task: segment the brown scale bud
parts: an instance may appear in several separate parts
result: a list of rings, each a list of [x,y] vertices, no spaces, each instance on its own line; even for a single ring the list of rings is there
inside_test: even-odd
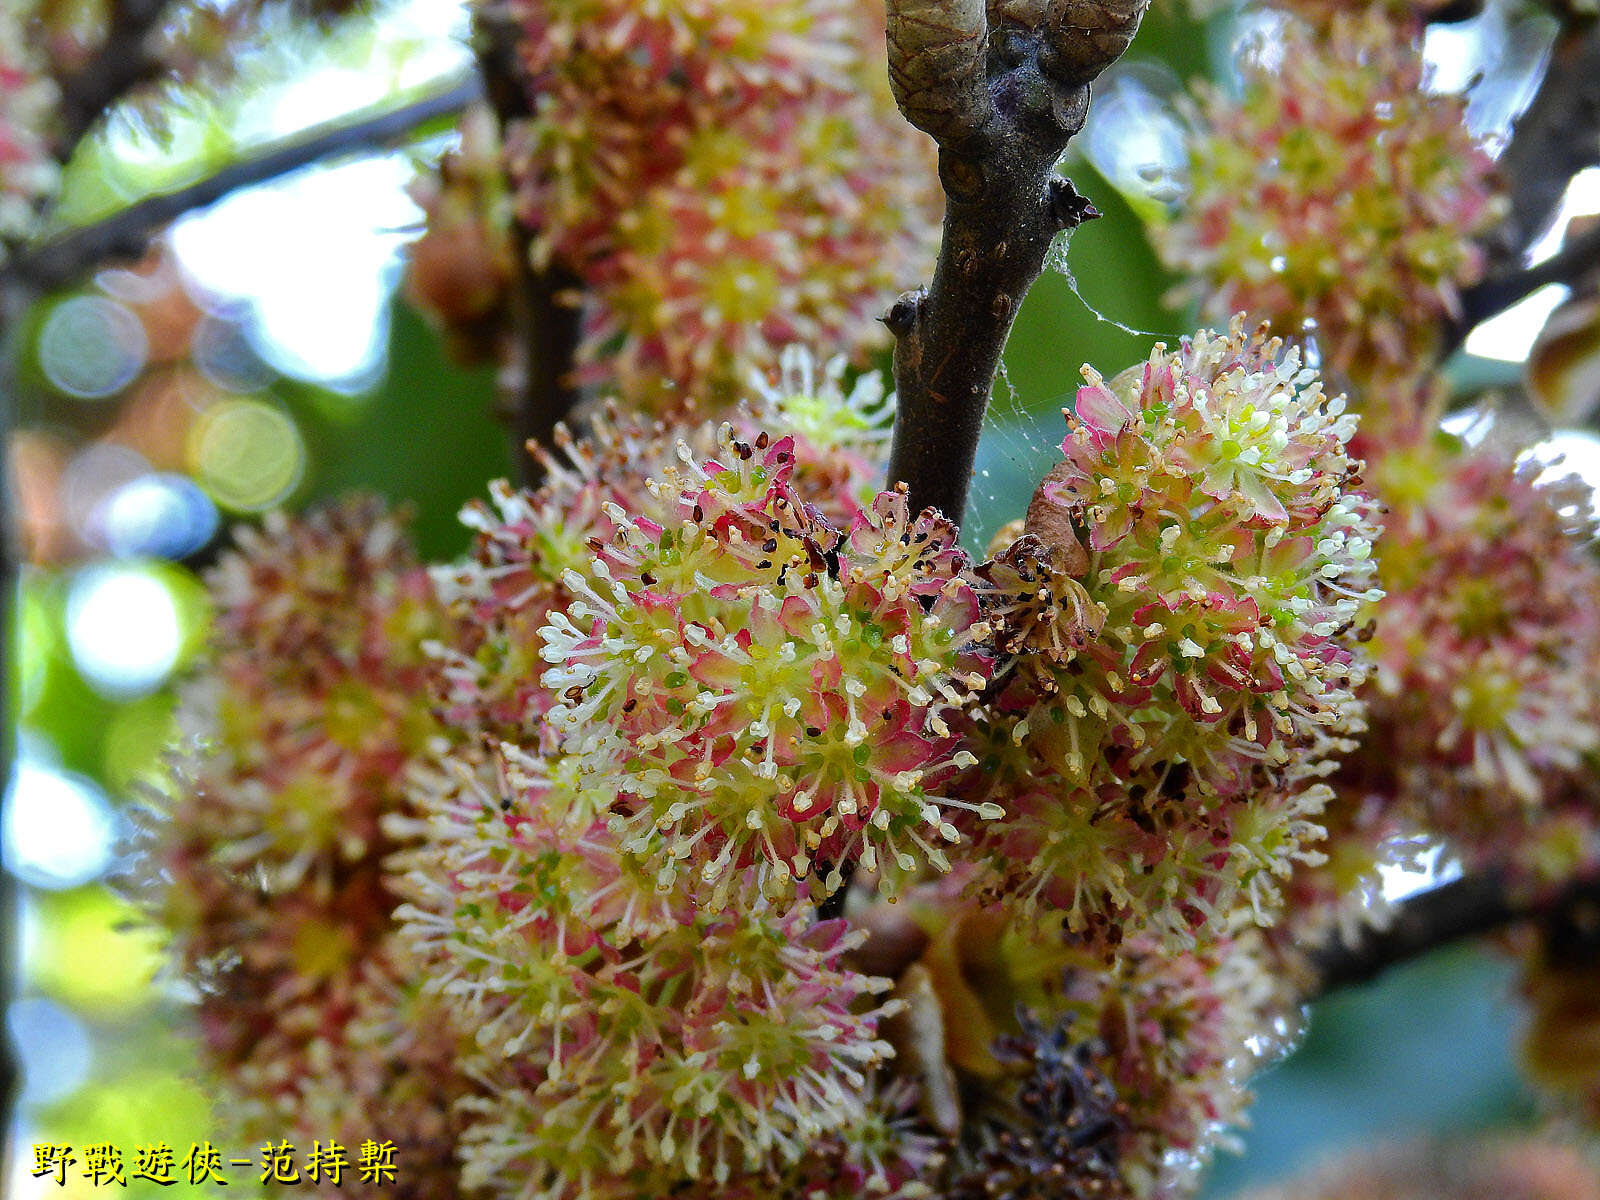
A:
[[[956,1135],[962,1127],[962,1112],[956,1078],[946,1055],[946,1037],[941,1004],[929,969],[921,963],[914,963],[904,971],[892,994],[904,1006],[884,1022],[884,1033],[895,1049],[898,1062],[920,1084],[920,1103],[925,1119],[947,1137]]]
[[[1074,577],[1080,577],[1088,570],[1088,556],[1073,525],[1072,506],[1056,496],[1056,485],[1072,473],[1069,464],[1061,463],[1048,472],[1031,498],[1024,521],[1024,532],[1034,535],[1048,550],[1051,563],[1056,569]]]
[[[1044,20],[1049,0],[990,0],[989,11],[991,22],[998,23],[1003,21],[1016,24],[1032,30]]]
[[[979,134],[994,114],[985,65],[985,46],[988,30],[985,0],[890,0],[887,13],[887,35],[890,81],[896,101],[907,120],[943,144]]]
[[[1087,84],[1119,58],[1128,48],[1148,7],[1149,0],[1049,0],[1045,23],[1046,46],[1040,56],[1040,68],[1061,83],[1075,85]]]

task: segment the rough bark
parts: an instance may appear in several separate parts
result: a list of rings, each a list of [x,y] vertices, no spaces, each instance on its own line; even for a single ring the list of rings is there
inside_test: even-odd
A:
[[[937,508],[957,523],[962,519],[983,418],[1003,348],[1024,297],[1041,272],[1054,237],[1099,214],[1054,168],[1071,137],[1083,127],[1089,107],[1089,82],[1127,48],[1149,0],[926,0],[900,0],[889,5],[888,38],[891,82],[904,115],[940,144],[940,177],[947,199],[940,254],[930,286],[904,295],[884,318],[896,338],[894,372],[899,404],[890,463],[890,481],[906,483],[913,509]]]

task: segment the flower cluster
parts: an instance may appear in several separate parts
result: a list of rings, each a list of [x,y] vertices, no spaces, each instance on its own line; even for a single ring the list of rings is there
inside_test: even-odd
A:
[[[1000,647],[1016,655],[1016,669],[981,723],[978,788],[1010,815],[987,839],[999,888],[1032,910],[1065,911],[1070,927],[1086,937],[1114,939],[1128,915],[1182,942],[1204,923],[1218,930],[1242,900],[1264,921],[1274,909],[1276,883],[1322,834],[1314,819],[1331,792],[1317,781],[1363,723],[1354,690],[1365,677],[1352,626],[1360,605],[1374,599],[1371,504],[1358,489],[1360,464],[1346,454],[1355,422],[1281,343],[1236,321],[1226,336],[1203,333],[1108,382],[1088,369],[1059,464],[1040,486],[1019,539],[980,571],[983,599]]]
[[[655,502],[645,483],[675,463],[680,442],[702,456],[716,449],[718,425],[711,422],[648,422],[611,411],[593,418],[582,441],[558,428],[554,450],[540,450],[547,481],[533,494],[493,484],[491,504],[473,503],[462,518],[477,534],[474,553],[466,562],[437,571],[437,583],[455,618],[449,640],[439,651],[445,658],[446,718],[452,725],[521,744],[538,739],[541,720],[555,698],[542,686],[541,627],[574,599],[563,577],[589,564],[592,542],[609,540],[617,530],[609,509],[639,510]],[[731,417],[732,427],[749,442],[768,428],[785,430],[791,442],[791,483],[799,500],[844,527],[873,499],[887,453],[887,414],[880,377],[865,373],[846,391],[842,358],[819,366],[807,351],[792,347],[783,352],[774,379],[763,380]]]
[[[1592,684],[1600,662],[1600,572],[1586,543],[1589,491],[1572,480],[1540,484],[1537,464],[1519,466],[1490,440],[1474,450],[1441,433],[1389,451],[1377,464],[1372,483],[1389,508],[1379,573],[1386,593],[1370,645],[1377,667],[1370,701],[1373,731],[1338,782],[1356,804],[1376,796],[1391,823],[1440,836],[1469,864],[1514,864],[1534,879],[1556,879],[1599,860],[1592,764],[1600,748],[1600,703]]]
[[[943,847],[960,839],[951,814],[999,815],[991,806],[969,805],[939,787],[971,759],[951,721],[986,683],[975,593],[959,573],[965,563],[950,525],[929,515],[910,517],[903,493],[883,493],[842,532],[803,503],[792,486],[793,444],[789,438],[743,442],[728,435],[718,457],[702,464],[689,455],[653,490],[654,512],[636,515],[613,507],[616,535],[564,581],[577,599],[545,628],[546,686],[563,697],[548,717],[580,772],[617,793],[623,852],[655,871],[659,887],[671,888],[680,874],[706,889],[699,899],[713,910],[750,901],[736,890],[753,866],[760,891],[783,895],[815,868],[824,870],[827,891],[838,888],[840,863],[857,860],[889,887],[929,865],[949,870]]]
[[[25,237],[32,229],[40,201],[49,196],[57,184],[58,169],[49,144],[48,129],[57,101],[57,87],[37,59],[24,28],[27,4],[19,9],[8,6],[0,15],[0,263],[4,258],[3,242]]]
[[[1324,34],[1292,22],[1243,60],[1244,92],[1237,100],[1214,90],[1203,95],[1189,151],[1190,193],[1181,213],[1156,232],[1159,248],[1170,265],[1193,274],[1211,313],[1243,310],[1313,332],[1326,366],[1359,383],[1377,375],[1413,377],[1428,368],[1443,319],[1456,310],[1459,289],[1480,277],[1484,257],[1475,242],[1500,216],[1491,158],[1475,143],[1464,122],[1465,100],[1428,89],[1420,47],[1402,37],[1378,15],[1337,17]]]
[[[468,1187],[523,1200],[679,1194],[926,1197],[935,1186],[1033,1191],[1036,1167],[1104,1199],[1176,1195],[1237,1115],[1254,1034],[1281,1015],[1259,938],[1236,932],[1241,907],[1270,918],[1276,877],[1312,855],[1325,761],[1360,723],[1352,624],[1371,591],[1370,517],[1347,446],[1354,422],[1278,342],[1237,322],[1226,335],[1201,334],[1108,382],[1089,370],[1062,453],[1002,554],[974,569],[937,513],[911,514],[904,490],[872,491],[884,447],[882,386],[792,352],[729,422],[668,424],[601,414],[583,440],[561,433],[538,491],[499,490],[465,514],[478,539],[466,561],[426,575],[380,510],[359,503],[249,536],[212,578],[222,612],[212,679],[191,689],[184,711],[207,747],[184,758],[172,813],[152,826],[153,909],[207,989],[201,1018],[226,1074],[263,1120],[355,1118],[384,1089],[403,1105],[410,1138]],[[1043,1023],[1015,1025],[1019,1001]]]
[[[590,379],[616,385],[633,403],[665,408],[687,396],[721,405],[740,389],[751,367],[791,341],[862,349],[878,311],[927,269],[938,212],[928,142],[895,119],[882,63],[882,5],[826,0],[780,5],[734,0],[639,4],[632,0],[520,0],[521,52],[535,113],[508,145],[521,215],[533,233],[535,257],[576,275],[596,301],[583,352]]]
[[[224,1081],[243,1130],[262,1137],[341,1130],[358,1139],[379,1120],[388,1137],[414,1152],[414,1184],[427,1191],[427,1163],[448,1174],[454,1121],[448,1102],[463,1088],[453,1068],[454,1042],[425,1011],[413,965],[396,941],[381,860],[389,848],[381,821],[404,808],[403,774],[434,728],[422,703],[428,670],[420,646],[438,622],[428,583],[397,522],[373,500],[351,500],[291,524],[279,516],[239,535],[239,550],[223,558],[209,580],[218,610],[210,659],[184,690],[178,717],[185,736],[164,804],[146,817],[136,896],[170,934],[177,967],[199,991],[199,1022],[208,1061]]]
[[[838,921],[817,923],[808,905],[713,914],[655,889],[653,879],[631,868],[605,818],[608,796],[583,788],[566,764],[517,755],[507,746],[475,767],[457,751],[429,786],[417,789],[429,819],[405,885],[417,902],[400,911],[431,982],[476,1036],[468,1068],[489,1087],[469,1104],[475,1114],[463,1141],[464,1185],[553,1200],[604,1194],[662,1195],[688,1179],[726,1183],[738,1174],[795,1165],[824,1134],[846,1135],[867,1118],[866,1075],[889,1051],[875,1030],[887,1007],[869,1001],[889,983],[847,970],[840,960],[861,939]]]
[[[789,1195],[914,1194],[935,1147],[914,1121],[906,1088],[873,1079],[889,1048],[878,1027],[899,1005],[871,999],[890,984],[845,962],[866,936],[837,920],[818,922],[812,896],[853,859],[889,878],[922,868],[955,833],[932,789],[960,755],[949,722],[986,665],[970,648],[977,609],[948,525],[907,516],[903,495],[870,491],[883,450],[882,387],[870,376],[845,392],[840,360],[823,367],[793,351],[728,424],[650,424],[604,415],[581,442],[562,432],[538,492],[500,490],[465,515],[479,536],[469,561],[437,573],[452,625],[436,647],[436,690],[450,735],[411,776],[417,819],[391,823],[411,844],[395,861],[407,943],[460,1027],[476,1031],[467,1067],[481,1084],[462,1143],[465,1182],[520,1196],[659,1195],[689,1183],[714,1183],[728,1195]]]

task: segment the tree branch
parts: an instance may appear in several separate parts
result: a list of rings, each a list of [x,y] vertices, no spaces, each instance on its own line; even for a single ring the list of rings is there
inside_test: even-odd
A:
[[[1318,999],[1342,988],[1370,981],[1390,968],[1447,945],[1530,920],[1553,921],[1568,920],[1582,909],[1600,907],[1600,876],[1583,876],[1550,893],[1531,894],[1510,887],[1499,872],[1469,875],[1402,900],[1385,929],[1368,929],[1353,946],[1339,940],[1311,951],[1307,957],[1315,981],[1307,990],[1307,999]]]
[[[60,94],[59,113],[60,133],[55,149],[57,158],[64,163],[69,160],[79,144],[109,108],[132,89],[157,74],[161,64],[152,52],[150,40],[171,0],[117,0],[110,7],[108,30],[102,43],[80,69],[59,79]]]
[[[67,232],[25,254],[4,273],[41,291],[73,283],[108,259],[140,257],[154,234],[185,213],[207,206],[238,189],[263,183],[329,158],[389,146],[431,120],[458,112],[481,97],[481,84],[473,76],[398,108],[304,135],[250,158],[233,164],[193,184],[137,202],[99,222]]]
[[[1054,236],[1099,214],[1067,181],[1054,175],[1057,160],[1088,114],[1089,81],[1119,56],[1133,36],[1149,0],[894,0],[889,6],[888,38],[891,82],[903,114],[940,144],[940,175],[947,201],[940,253],[930,287],[904,295],[884,319],[896,337],[894,368],[898,405],[889,472],[891,482],[905,482],[913,511],[932,506],[958,522],[962,519],[983,418],[1003,348],[1022,300],[1039,275]]]
[[[582,396],[572,380],[582,323],[582,280],[561,264],[535,268],[531,230],[514,215],[511,230],[515,276],[511,314],[515,357],[502,373],[503,406],[514,441],[514,456],[524,484],[535,487],[543,476],[543,465],[528,449],[530,439],[549,448],[556,424],[567,418]],[[485,5],[474,10],[474,27],[477,52],[486,92],[499,120],[503,138],[532,113],[531,100],[517,54],[518,27],[511,15],[499,6]]]
[[[1459,314],[1448,323],[1443,348],[1444,357],[1453,352],[1479,323],[1509,308],[1540,288],[1552,283],[1573,284],[1600,266],[1600,222],[1566,242],[1554,256],[1538,264],[1510,271],[1484,280],[1462,292]]]
[[[1514,125],[1512,137],[1500,159],[1500,170],[1508,185],[1511,210],[1498,235],[1495,255],[1503,269],[1521,262],[1528,247],[1543,233],[1557,213],[1569,181],[1578,171],[1600,163],[1600,21],[1588,19],[1570,23],[1557,40],[1550,62],[1533,101]]]
[[[536,487],[545,471],[542,465],[527,449],[530,442],[551,449],[556,425],[568,418],[582,396],[571,378],[581,334],[581,281],[557,265],[541,271],[533,269],[525,235],[519,233],[517,284],[513,302],[513,320],[522,357],[513,377],[519,390],[510,422],[524,483]]]

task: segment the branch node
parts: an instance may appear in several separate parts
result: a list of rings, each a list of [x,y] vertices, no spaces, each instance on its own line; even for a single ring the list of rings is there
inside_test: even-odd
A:
[[[920,288],[903,293],[879,319],[896,338],[904,338],[911,333],[917,321],[926,298],[926,289]]]
[[[1087,197],[1083,196],[1069,179],[1058,176],[1052,178],[1047,185],[1046,202],[1052,220],[1058,231],[1067,231],[1103,215]]]
[[[938,158],[939,179],[947,197],[960,201],[975,201],[981,197],[985,186],[986,173],[981,160],[941,149]]]
[[[940,146],[940,178],[948,197],[939,259],[925,298],[888,324],[897,336],[894,371],[899,406],[890,461],[890,479],[909,483],[912,510],[935,507],[959,524],[963,516],[976,450],[1000,355],[1018,309],[1041,271],[1055,235],[1099,214],[1066,183],[1052,184],[1059,155],[1087,119],[1090,81],[1129,45],[1149,0],[892,0],[888,0],[890,74],[897,101],[909,121],[933,135]]]
[[[916,127],[930,134],[941,146],[969,141],[980,135],[995,115],[985,65],[988,24],[985,0],[900,0],[887,6],[887,38],[891,88],[902,113]]]
[[[1051,117],[1054,124],[1063,136],[1069,138],[1081,131],[1087,120],[1090,100],[1090,91],[1087,83],[1063,90],[1056,90],[1052,104]]]
[[[1149,5],[1149,0],[1050,0],[1044,18],[1045,44],[1040,54],[1040,68],[1064,85],[1086,85],[1120,57],[1128,48]]]

